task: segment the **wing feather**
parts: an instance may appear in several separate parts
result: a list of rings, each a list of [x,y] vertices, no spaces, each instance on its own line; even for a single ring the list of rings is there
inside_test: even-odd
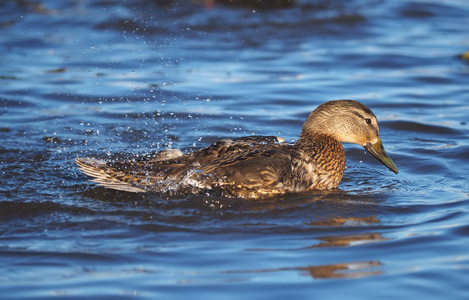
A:
[[[179,150],[163,150],[143,159],[128,161],[113,161],[109,162],[93,158],[77,158],[75,162],[83,173],[93,178],[92,181],[102,186],[117,190],[132,192],[145,192],[149,191],[164,192],[171,190],[183,192],[220,188],[235,196],[239,195],[240,191],[250,191],[260,189],[266,192],[277,190],[281,190],[283,186],[282,181],[286,174],[291,172],[291,156],[285,150],[289,147],[280,137],[271,137],[251,136],[232,140],[227,138],[195,152],[184,154]]]
[[[145,192],[145,190],[131,184],[131,183],[124,180],[123,179],[126,175],[121,172],[116,172],[114,169],[107,167],[104,161],[91,158],[84,158],[86,159],[77,158],[75,161],[81,171],[87,175],[94,178],[92,181],[102,186],[113,189],[122,191],[133,192]]]

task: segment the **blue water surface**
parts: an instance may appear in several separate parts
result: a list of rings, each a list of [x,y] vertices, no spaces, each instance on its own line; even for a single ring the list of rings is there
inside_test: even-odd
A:
[[[442,1],[345,1],[295,0],[282,7],[265,1],[116,0],[33,1],[0,1],[0,291],[4,299],[92,298],[195,299],[372,299],[469,299],[469,291],[469,91],[469,63],[457,56],[469,50],[469,2],[460,0]],[[347,167],[339,190],[311,195],[292,195],[259,202],[199,195],[169,199],[162,195],[136,194],[108,190],[91,183],[72,163],[76,157],[92,156],[107,159],[139,157],[162,149],[177,148],[187,151],[206,146],[221,138],[254,135],[278,135],[294,143],[308,114],[322,102],[335,99],[355,99],[369,106],[379,118],[382,143],[401,170],[396,176],[356,145],[346,145]]]

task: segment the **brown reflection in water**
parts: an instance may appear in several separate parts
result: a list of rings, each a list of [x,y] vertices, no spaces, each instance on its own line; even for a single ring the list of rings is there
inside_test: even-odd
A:
[[[295,268],[286,268],[266,269],[242,271],[227,271],[226,274],[235,274],[258,273],[268,273],[288,271],[300,271],[304,274],[308,275],[315,279],[323,279],[346,278],[360,278],[381,275],[382,271],[372,269],[382,266],[381,261],[365,261],[361,262],[343,263],[315,266],[311,266]]]
[[[381,235],[382,234],[376,233],[371,234],[352,235],[348,236],[336,236],[322,237],[318,240],[324,241],[316,245],[307,248],[337,247],[341,247],[350,246],[355,243],[364,243],[384,241],[389,240]]]
[[[377,261],[366,261],[364,262],[343,263],[327,265],[319,266],[312,266],[298,269],[298,270],[306,271],[308,275],[316,279],[348,278],[359,278],[380,275],[383,273],[379,270],[368,270],[371,268],[375,268],[381,266],[381,262]]]
[[[280,250],[284,251],[296,251],[301,250],[318,248],[335,247],[344,247],[351,246],[354,244],[359,244],[379,242],[389,240],[383,237],[380,233],[372,233],[368,234],[347,235],[339,236],[329,236],[319,237],[315,239],[322,241],[320,243],[310,246],[298,248],[282,249]],[[258,248],[252,248],[245,251],[277,251],[280,249]]]
[[[322,219],[316,221],[310,220],[306,222],[305,223],[305,224],[313,226],[331,226],[354,225],[367,225],[377,223],[381,222],[379,221],[381,220],[377,218],[375,214],[371,216],[363,217],[344,217],[338,216],[327,218],[320,218]]]

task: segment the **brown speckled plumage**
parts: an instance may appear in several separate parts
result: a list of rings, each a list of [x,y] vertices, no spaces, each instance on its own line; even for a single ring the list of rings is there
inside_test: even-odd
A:
[[[396,174],[397,168],[385,152],[380,140],[377,120],[371,110],[359,102],[351,100],[338,100],[324,103],[311,113],[305,122],[297,144],[287,144],[282,138],[254,136],[236,139],[225,139],[203,149],[185,154],[178,150],[164,150],[149,158],[124,162],[120,161],[107,162],[91,158],[77,158],[76,162],[81,170],[100,185],[113,189],[134,192],[155,192],[173,194],[205,193],[210,192],[229,197],[238,197],[250,199],[266,198],[281,194],[333,189],[339,185],[345,168],[345,153],[341,142],[348,142],[360,144]]]

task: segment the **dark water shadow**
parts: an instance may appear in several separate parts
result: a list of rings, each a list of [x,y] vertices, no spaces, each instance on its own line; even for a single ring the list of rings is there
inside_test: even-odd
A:
[[[377,216],[380,210],[380,204],[386,201],[386,196],[382,195],[362,194],[353,194],[338,190],[326,192],[318,192],[312,195],[304,194],[300,195],[296,194],[259,201],[254,201],[217,197],[206,195],[190,195],[186,197],[166,197],[156,194],[137,194],[110,190],[99,187],[76,193],[81,197],[98,201],[95,206],[98,214],[103,213],[127,218],[127,224],[134,226],[142,226],[148,230],[161,230],[161,226],[167,226],[174,229],[204,232],[265,232],[274,231],[278,233],[317,231],[321,232],[325,228],[356,227],[373,227],[381,221]]]

